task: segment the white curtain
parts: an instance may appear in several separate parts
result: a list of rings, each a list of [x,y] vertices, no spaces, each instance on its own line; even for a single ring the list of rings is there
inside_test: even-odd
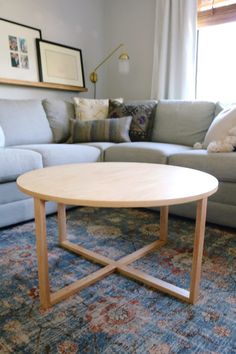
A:
[[[152,90],[151,94],[154,99],[195,99],[195,80],[196,58],[197,28],[197,0],[156,0],[156,12],[155,35],[152,83]]]

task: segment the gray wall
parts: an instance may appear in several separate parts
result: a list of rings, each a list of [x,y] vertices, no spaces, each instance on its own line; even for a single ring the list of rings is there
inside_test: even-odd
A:
[[[89,90],[88,93],[79,93],[80,97],[93,97],[93,87],[89,80],[89,74],[96,65],[105,57],[107,53],[121,42],[125,43],[125,48],[130,56],[130,73],[126,76],[119,75],[117,64],[117,58],[119,54],[113,56],[103,67],[98,70],[99,79],[97,85],[97,98],[112,97],[123,97],[127,99],[141,99],[150,98],[153,50],[155,4],[155,0],[32,0],[0,0],[0,16],[4,18],[41,29],[43,39],[82,49],[84,65],[86,86]],[[78,94],[44,89],[22,88],[15,86],[0,85],[0,98],[36,98],[53,97],[70,98]]]
[[[155,0],[105,0],[106,36],[106,43],[111,49],[120,43],[125,43],[125,49],[128,53],[130,57],[130,73],[126,76],[119,74],[117,67],[117,59],[113,57],[108,66],[108,74],[107,91],[108,97],[123,97],[127,99],[149,99],[151,95],[151,82],[153,59],[153,51],[155,19]]]
[[[104,0],[9,0],[0,0],[0,17],[41,29],[43,39],[82,49],[84,65],[86,86],[90,91],[85,94],[80,93],[80,96],[92,96],[93,93],[91,84],[88,78],[89,74],[103,55],[105,50],[104,25]],[[0,85],[0,98],[33,98],[56,97],[62,97],[69,98],[78,95],[75,93],[67,93],[63,91],[48,90],[42,89],[21,88],[14,86]],[[106,88],[104,75],[102,74],[101,83],[98,88],[98,96],[106,96],[105,88]]]

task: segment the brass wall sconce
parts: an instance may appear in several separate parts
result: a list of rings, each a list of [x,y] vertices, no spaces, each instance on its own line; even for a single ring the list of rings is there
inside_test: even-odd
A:
[[[114,49],[98,64],[90,75],[90,80],[94,85],[94,98],[96,98],[96,84],[98,80],[97,70],[106,62],[112,57],[114,53],[118,51],[124,44],[121,43]],[[120,54],[119,59],[119,72],[122,74],[127,74],[129,71],[129,55],[125,52],[124,52]]]

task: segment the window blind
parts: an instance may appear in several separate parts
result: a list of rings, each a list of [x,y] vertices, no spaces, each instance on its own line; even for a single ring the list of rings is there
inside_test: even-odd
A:
[[[198,27],[200,27],[220,24],[228,22],[236,21],[236,0],[198,0]]]

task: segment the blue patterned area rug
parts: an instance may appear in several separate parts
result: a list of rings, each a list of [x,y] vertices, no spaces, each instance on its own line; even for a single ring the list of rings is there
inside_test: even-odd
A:
[[[37,261],[35,251],[34,222],[29,222],[17,226],[0,230],[0,353],[53,353],[82,353],[105,353],[170,354],[181,353],[222,354],[236,353],[236,294],[235,255],[236,235],[235,230],[208,225],[206,231],[200,298],[197,304],[193,306],[151,289],[117,274],[113,274],[46,311],[41,310],[39,306],[37,271]],[[155,240],[159,230],[159,214],[151,210],[78,208],[68,212],[68,234],[70,240],[81,244],[111,258],[118,259]],[[194,230],[193,221],[171,216],[169,226],[169,242],[165,247],[135,262],[133,266],[182,287],[188,287],[191,262]],[[48,238],[51,287],[53,291],[96,270],[101,267],[59,248],[57,244],[56,217],[51,215],[48,219]]]

